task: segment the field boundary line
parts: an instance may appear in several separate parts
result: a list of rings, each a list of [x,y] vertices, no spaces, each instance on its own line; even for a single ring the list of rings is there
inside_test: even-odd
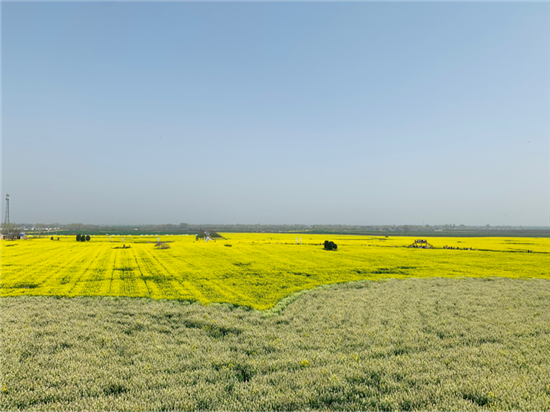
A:
[[[369,279],[365,279],[332,283],[319,285],[315,287],[308,289],[304,289],[296,292],[283,298],[276,303],[272,308],[262,311],[261,312],[263,318],[268,318],[280,315],[284,310],[284,309],[304,295],[315,291],[337,287],[341,285],[358,284],[360,283],[377,282],[392,280],[395,278],[389,278],[387,279],[373,280]]]

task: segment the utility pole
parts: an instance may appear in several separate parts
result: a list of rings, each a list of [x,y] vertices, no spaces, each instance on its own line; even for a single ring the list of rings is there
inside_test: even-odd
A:
[[[4,227],[6,228],[8,227],[10,222],[9,215],[9,194],[6,194],[6,206],[4,223]]]
[[[5,217],[2,230],[4,237],[6,237],[10,235],[10,229],[9,208],[9,194],[6,194],[6,202]]]

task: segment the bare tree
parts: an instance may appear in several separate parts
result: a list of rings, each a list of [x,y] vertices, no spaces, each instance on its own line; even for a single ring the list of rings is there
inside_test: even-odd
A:
[[[4,238],[5,239],[9,239],[11,240],[18,239],[20,235],[20,229],[16,224],[12,223],[7,223],[9,224],[3,224],[2,227],[2,234]]]

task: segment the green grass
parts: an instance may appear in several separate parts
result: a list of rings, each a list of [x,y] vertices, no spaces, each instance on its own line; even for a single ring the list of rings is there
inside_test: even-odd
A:
[[[90,411],[169,410],[550,410],[550,281],[545,279],[467,278],[428,278],[351,283],[315,289],[263,312],[222,304],[203,305],[174,301],[131,298],[93,297],[65,298],[25,297],[1,298],[1,410],[85,410]]]

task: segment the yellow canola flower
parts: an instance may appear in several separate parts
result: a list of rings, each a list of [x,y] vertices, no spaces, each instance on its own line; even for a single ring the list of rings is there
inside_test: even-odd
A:
[[[76,242],[73,236],[62,236],[58,242],[47,238],[0,242],[2,257],[1,263],[0,296],[44,295],[49,296],[118,296],[197,301],[206,304],[217,302],[248,306],[260,310],[271,308],[280,300],[297,292],[323,285],[350,281],[418,277],[475,277],[550,278],[550,244],[547,238],[454,238],[436,237],[427,239],[434,249],[407,248],[415,241],[414,237],[290,234],[240,234],[227,233],[222,240],[197,241],[195,236],[161,236],[160,240],[170,246],[164,250],[155,246],[158,237],[123,237],[93,236],[90,242]],[[337,250],[327,252],[322,245],[326,239],[338,244]]]

